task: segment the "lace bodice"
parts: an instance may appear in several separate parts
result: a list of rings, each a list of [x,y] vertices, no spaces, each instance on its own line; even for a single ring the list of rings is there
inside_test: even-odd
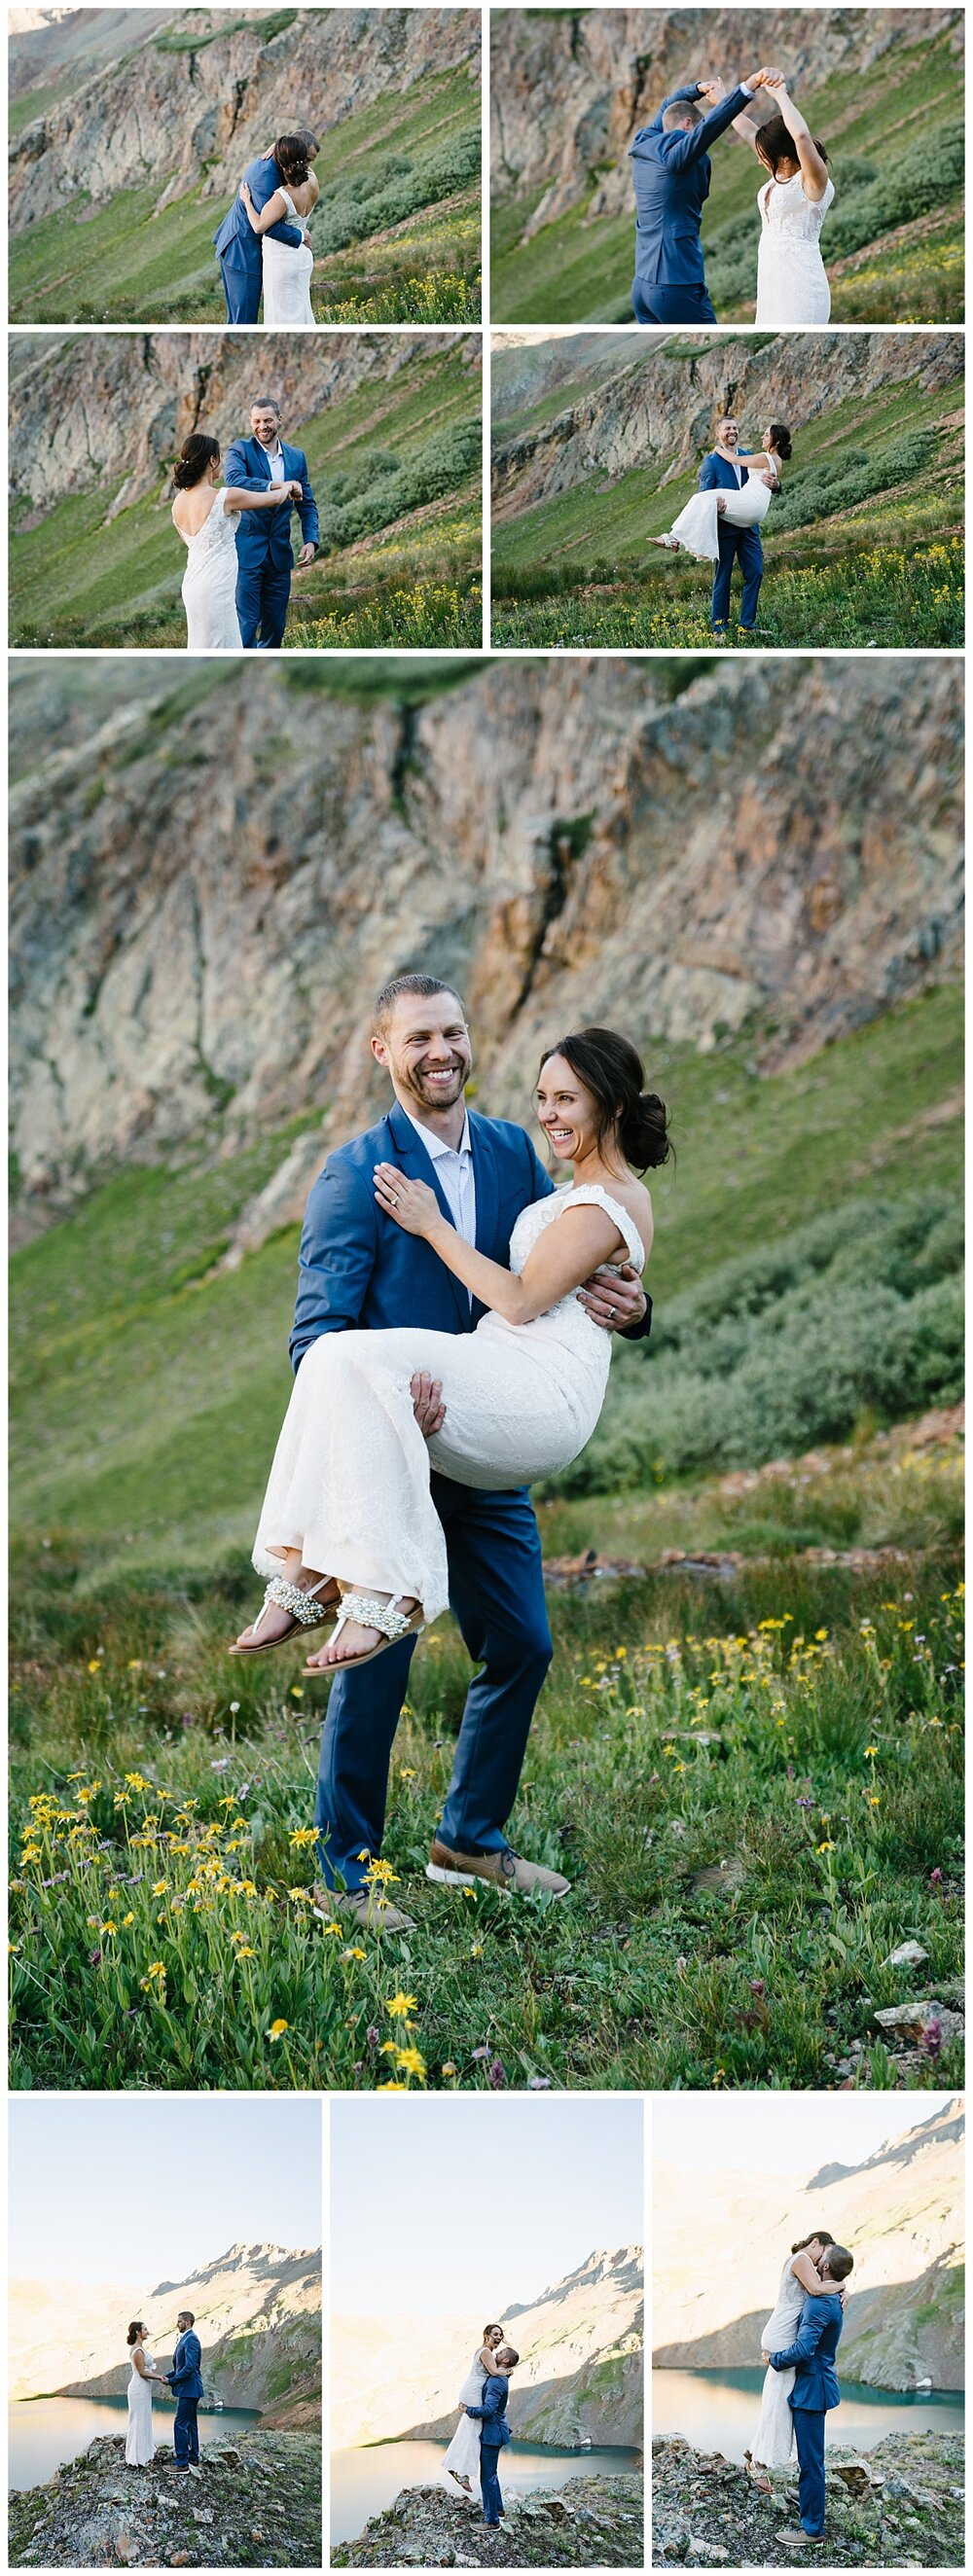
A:
[[[823,197],[814,203],[805,194],[802,177],[800,173],[786,181],[767,180],[757,195],[762,226],[774,235],[786,237],[789,246],[817,245],[824,220],[836,195],[833,183],[828,179]]]
[[[561,1187],[527,1207],[516,1220],[510,1238],[510,1268],[517,1276],[522,1273],[530,1253],[547,1226],[558,1219],[568,1205],[588,1204],[600,1206],[613,1217],[627,1246],[627,1255],[639,1273],[645,1265],[645,1249],[634,1223],[623,1206],[600,1185],[592,1184],[575,1187]],[[611,1355],[611,1336],[587,1314],[573,1289],[527,1327],[501,1327],[568,1345],[588,1362],[607,1371]],[[500,1319],[490,1316],[485,1322],[499,1324]]]
[[[143,2345],[142,2350],[142,2358],[147,2372],[153,2371],[155,2366],[151,2353]],[[134,2352],[130,2351],[129,2356],[132,2379],[141,2382],[143,2375],[137,2372],[134,2357]]]
[[[224,553],[235,560],[236,550],[234,516],[226,511],[226,487],[220,487],[216,492],[212,506],[200,529],[193,535],[187,537],[182,530],[177,530],[185,544],[194,569],[209,564],[212,558]]]

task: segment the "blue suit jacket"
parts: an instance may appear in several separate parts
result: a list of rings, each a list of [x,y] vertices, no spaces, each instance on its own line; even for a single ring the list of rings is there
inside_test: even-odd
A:
[[[170,2385],[177,2390],[180,2396],[200,2398],[204,2395],[204,2385],[201,2370],[201,2343],[194,2330],[190,2329],[177,2341],[172,2370],[167,2375]]]
[[[268,557],[280,567],[290,567],[294,563],[289,531],[292,502],[286,501],[277,509],[238,512],[236,538],[238,558],[242,563],[260,563]],[[253,491],[265,490],[271,479],[269,459],[259,441],[252,437],[235,440],[228,451],[224,470],[226,485]],[[303,540],[319,543],[319,521],[304,452],[281,441],[285,479],[298,479],[302,484],[302,499],[297,505]]]
[[[714,489],[738,489],[737,475],[732,466],[717,452],[712,452],[703,459],[699,475],[699,489],[703,491]],[[747,480],[750,469],[741,464],[742,480]]]
[[[245,267],[259,285],[262,279],[262,237],[253,231],[243,201],[238,191],[213,240],[220,258],[229,257],[232,265]],[[272,156],[263,156],[250,165],[244,175],[250,189],[256,211],[260,213],[283,182],[280,171]],[[304,232],[292,224],[283,221],[271,227],[266,237],[296,248],[301,246]]]
[[[503,2373],[488,2376],[484,2384],[482,2406],[467,2406],[467,2414],[482,2421],[481,2445],[488,2450],[508,2446],[512,2438],[506,2420],[509,2380]]]
[[[835,2357],[844,2322],[840,2298],[835,2292],[808,2297],[797,2336],[791,2347],[770,2355],[771,2366],[778,2371],[793,2366],[797,2375],[789,2401],[793,2410],[829,2411],[840,2405],[841,2397],[835,2366]]]
[[[630,149],[636,204],[636,277],[647,285],[700,286],[705,283],[700,226],[712,174],[707,150],[748,103],[748,95],[739,86],[689,131],[663,131],[663,110],[677,101],[698,99],[698,85],[694,83],[665,98],[650,126],[637,131]]]
[[[377,1125],[331,1153],[310,1194],[301,1238],[299,1280],[290,1352],[295,1371],[311,1342],[323,1332],[347,1329],[391,1329],[416,1324],[451,1333],[472,1331],[485,1311],[422,1238],[404,1233],[376,1204],[372,1176],[377,1163],[389,1161],[433,1188],[445,1216],[454,1222],[431,1159],[410,1120],[396,1101]],[[524,1129],[511,1122],[484,1118],[470,1110],[469,1119],[476,1202],[476,1246],[490,1259],[509,1266],[510,1236],[518,1215],[553,1188]],[[641,1338],[650,1331],[651,1303],[644,1317],[627,1338]]]

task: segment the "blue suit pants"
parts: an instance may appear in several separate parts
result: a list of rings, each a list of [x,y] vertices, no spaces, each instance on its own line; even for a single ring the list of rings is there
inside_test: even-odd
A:
[[[278,566],[268,554],[252,562],[240,558],[238,553],[236,607],[244,649],[275,649],[282,646],[291,584],[291,566]]]
[[[496,2527],[505,2511],[498,2475],[499,2450],[493,2446],[488,2447],[481,2442],[481,2490],[485,2523]]]
[[[826,2496],[825,2469],[825,2411],[791,2407],[799,2462],[799,2508],[802,2527],[810,2537],[819,2537],[824,2531]]]
[[[706,286],[689,284],[674,286],[645,282],[635,276],[632,288],[632,303],[636,321],[641,324],[715,324],[717,320]]]
[[[259,310],[262,287],[262,264],[248,264],[242,253],[232,249],[224,254],[218,254],[226,309],[227,321],[231,324],[257,325],[259,319]]]
[[[506,1849],[503,1827],[515,1800],[531,1722],[552,1653],[545,1602],[539,1533],[527,1492],[488,1492],[466,1487],[433,1473],[430,1490],[446,1536],[451,1605],[472,1660],[481,1667],[468,1689],[439,1836],[450,1849],[471,1855]],[[357,1671],[340,1672],[332,1683],[322,1736],[315,1818],[325,1881],[354,1888],[364,1884],[363,1850],[377,1857],[382,1845],[390,1754],[405,1694],[414,1639],[394,1646]]]
[[[199,2460],[198,2415],[198,2398],[181,2392],[178,2397],[174,2426],[173,2440],[175,2459],[179,2465],[197,2464]]]
[[[734,563],[739,561],[743,582],[740,622],[743,627],[752,627],[755,623],[763,570],[762,548],[757,530],[752,527],[733,527],[721,519],[718,523],[719,559],[715,570],[712,595],[712,622],[714,629],[725,629],[729,621],[732,574]]]

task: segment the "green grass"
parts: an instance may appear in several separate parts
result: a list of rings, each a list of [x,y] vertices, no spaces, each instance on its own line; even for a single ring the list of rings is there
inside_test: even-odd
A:
[[[962,196],[956,181],[945,183],[905,244],[883,239],[901,225],[878,221],[875,237],[841,256],[838,244],[865,166],[884,182],[894,175],[906,152],[928,152],[947,123],[962,118],[963,70],[946,34],[919,47],[893,47],[863,75],[835,77],[800,102],[814,130],[827,144],[836,191],[833,227],[822,236],[823,255],[832,279],[832,321],[935,322],[963,319]],[[630,287],[633,268],[634,212],[591,220],[589,210],[601,173],[592,169],[590,196],[523,243],[523,231],[544,190],[503,199],[491,208],[492,312],[494,321],[543,323],[631,321]],[[719,321],[752,320],[758,226],[756,200],[761,174],[755,156],[730,141],[714,147],[712,188],[702,223],[707,272]],[[745,292],[739,292],[740,253],[749,244],[749,269]]]
[[[224,210],[221,198],[190,191],[156,214],[165,179],[159,174],[149,183],[120,190],[104,205],[94,209],[81,191],[62,209],[11,238],[9,278],[11,320],[45,322],[222,323],[225,311],[213,239]],[[431,178],[432,200],[402,222],[380,228],[353,249],[320,256],[311,289],[318,320],[446,321],[479,319],[480,195],[478,180],[442,198]],[[370,179],[390,156],[430,162],[479,116],[478,92],[465,73],[435,74],[398,100],[394,94],[346,117],[325,136],[316,166],[323,197],[340,173]],[[311,235],[323,227],[323,213],[311,218]],[[354,313],[340,310],[351,300]]]
[[[480,379],[455,345],[436,354],[421,352],[385,384],[362,384],[306,423],[288,423],[288,434],[305,449],[321,515],[323,546],[311,569],[294,580],[286,641],[294,647],[382,647],[400,643],[458,649],[480,644],[482,630],[482,525],[479,464],[471,475],[467,451],[475,443]],[[23,646],[182,647],[186,631],[180,591],[185,557],[165,500],[144,498],[106,524],[104,490],[67,496],[34,527],[23,504],[14,515],[9,557],[11,639]],[[338,476],[365,492],[373,525],[363,538],[341,543],[332,494]],[[405,481],[445,454],[439,497],[408,508],[408,490],[430,485]],[[400,482],[390,470],[381,480],[373,464],[377,452],[400,466]]]
[[[277,1165],[288,1139],[278,1136],[222,1161],[216,1108],[209,1139],[176,1165],[120,1172],[13,1261],[14,1687],[11,1721],[14,1826],[33,1826],[42,1859],[14,1866],[15,2086],[442,2085],[830,2085],[856,2039],[860,2082],[957,2083],[956,2056],[898,2067],[879,2042],[871,2012],[913,1990],[949,1999],[959,1975],[960,1767],[956,1581],[962,1486],[955,1438],[924,1447],[865,1422],[810,1470],[715,1479],[712,1473],[541,1502],[546,1553],[600,1549],[650,1565],[668,1548],[733,1552],[727,1581],[662,1573],[550,1599],[557,1655],[532,1734],[515,1827],[523,1849],[568,1869],[573,1894],[558,1906],[436,1892],[422,1876],[430,1828],[442,1800],[470,1666],[448,1620],[420,1643],[393,1766],[387,1861],[419,1928],[403,1942],[335,1938],[311,1917],[309,1842],[319,1687],[299,1678],[300,1650],[237,1669],[222,1651],[255,1597],[246,1559],[264,1474],[290,1381],[285,1356],[297,1243],[290,1228],[230,1273],[214,1269],[239,1209]],[[672,1108],[680,1163],[658,1177],[653,1286],[663,1340],[669,1303],[732,1252],[763,1251],[817,1211],[959,1185],[960,1120],[943,1115],[958,1081],[962,997],[949,988],[879,1019],[797,1070],[760,1079],[744,1042],[704,1059],[679,1048],[653,1050],[653,1073]],[[907,1936],[930,1952],[919,1988],[882,1964]],[[638,1354],[618,1353],[607,1429],[637,1382]],[[823,1565],[812,1551],[891,1548],[902,1558]],[[399,1991],[416,1996],[411,2031],[387,2007]],[[384,2040],[418,2053],[425,2071],[382,2052]],[[295,685],[323,684],[312,666],[295,665]]]
[[[962,427],[938,425],[963,396],[957,384],[927,396],[908,383],[862,398],[849,397],[795,432],[795,456],[761,533],[766,569],[759,610],[758,646],[959,648],[963,640]],[[668,528],[692,485],[662,481],[673,460],[661,452],[648,467],[631,468],[612,482],[595,472],[554,498],[492,523],[493,646],[689,648],[710,641],[711,569],[703,562],[654,550],[649,540]],[[692,355],[675,345],[667,361],[686,372]],[[551,402],[537,405],[537,427],[551,414]],[[739,575],[734,576],[733,614],[739,613]],[[533,427],[533,415],[520,415],[521,429]]]

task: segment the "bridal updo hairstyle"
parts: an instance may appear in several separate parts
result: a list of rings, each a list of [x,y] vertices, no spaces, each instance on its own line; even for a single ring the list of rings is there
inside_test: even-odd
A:
[[[790,430],[785,424],[771,421],[770,425],[771,443],[783,461],[788,461],[792,455],[792,442]]]
[[[774,114],[759,126],[754,135],[754,150],[772,176],[776,177],[777,169],[781,161],[791,161],[799,168],[799,158],[794,138],[781,114]],[[814,145],[823,162],[827,165],[829,156],[822,142],[814,137]]]
[[[143,2321],[132,2321],[129,2325],[127,2335],[127,2343],[130,2348],[135,2344],[139,2336],[145,2334],[146,2330]]]
[[[828,2248],[833,2241],[830,2232],[827,2228],[822,2227],[811,2231],[805,2238],[798,2241],[790,2248],[792,2255],[807,2249],[812,2242],[819,2242],[824,2248]]]
[[[589,1027],[565,1037],[543,1052],[540,1073],[553,1055],[562,1055],[595,1101],[596,1142],[600,1145],[615,1132],[626,1160],[638,1173],[663,1164],[671,1155],[665,1107],[659,1096],[644,1089],[645,1071],[634,1045],[616,1032],[598,1027]]]
[[[273,157],[286,184],[292,186],[299,186],[306,182],[309,176],[309,163],[308,154],[313,138],[305,133],[285,135],[278,138],[273,147]]]
[[[221,452],[219,442],[206,434],[195,432],[186,437],[175,467],[173,479],[178,490],[188,490],[200,483],[211,464],[219,461]]]

